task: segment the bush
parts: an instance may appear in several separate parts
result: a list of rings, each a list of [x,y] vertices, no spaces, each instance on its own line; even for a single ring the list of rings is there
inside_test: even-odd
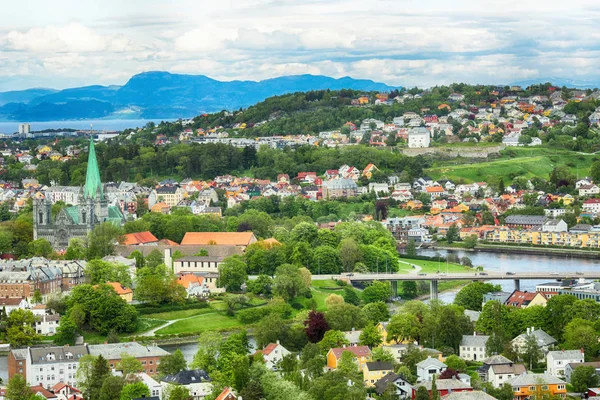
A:
[[[266,307],[261,307],[259,308],[251,308],[243,310],[237,311],[236,315],[240,321],[245,324],[249,324],[257,322],[265,316],[270,313],[269,309]]]

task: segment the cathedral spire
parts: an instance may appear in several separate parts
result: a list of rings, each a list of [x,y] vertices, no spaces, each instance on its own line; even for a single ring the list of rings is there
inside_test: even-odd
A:
[[[103,190],[96,155],[93,139],[93,137],[90,138],[86,180],[84,188],[84,198],[89,198],[96,199],[103,198]]]

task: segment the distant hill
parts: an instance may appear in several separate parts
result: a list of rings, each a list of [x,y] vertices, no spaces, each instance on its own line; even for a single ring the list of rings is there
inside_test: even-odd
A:
[[[579,89],[589,89],[600,88],[600,82],[596,81],[585,80],[577,79],[567,79],[555,77],[550,77],[546,78],[539,78],[520,81],[510,84],[520,86],[524,88],[536,84],[551,83],[555,86]]]
[[[324,76],[306,75],[286,76],[260,81],[219,81],[203,75],[193,75],[173,74],[166,72],[146,72],[133,76],[124,86],[88,86],[57,91],[49,89],[32,89],[24,91],[0,93],[0,119],[26,121],[63,120],[107,117],[112,118],[121,118],[125,115],[131,118],[174,118],[191,117],[201,113],[246,108],[269,97],[293,92],[328,89],[351,89],[365,91],[388,91],[399,88],[368,80],[355,79],[348,77],[337,79]]]

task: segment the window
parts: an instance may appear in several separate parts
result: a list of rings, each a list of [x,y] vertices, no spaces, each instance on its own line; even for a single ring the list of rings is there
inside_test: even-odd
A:
[[[150,359],[149,364],[152,365],[153,363],[152,359],[151,361]]]
[[[535,386],[530,386],[529,389],[531,391],[535,391]]]
[[[547,385],[543,385],[542,388],[543,391],[547,391],[548,390],[548,386]]]
[[[433,369],[429,369],[428,372],[430,374],[436,374],[437,372],[437,370]]]

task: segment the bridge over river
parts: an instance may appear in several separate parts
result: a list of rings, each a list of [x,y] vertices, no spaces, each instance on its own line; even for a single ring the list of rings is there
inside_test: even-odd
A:
[[[504,273],[491,271],[479,272],[454,273],[410,273],[406,274],[394,273],[370,273],[366,274],[356,273],[329,275],[313,275],[312,280],[343,280],[350,283],[355,282],[387,281],[391,282],[393,292],[395,297],[397,294],[397,283],[403,281],[430,281],[430,295],[431,299],[437,299],[438,295],[438,281],[453,281],[457,280],[474,281],[501,280],[510,280],[514,281],[515,289],[520,290],[520,280],[554,280],[558,281],[570,279],[582,279],[595,280],[600,279],[600,271],[564,272],[539,271],[531,272],[508,272]]]

